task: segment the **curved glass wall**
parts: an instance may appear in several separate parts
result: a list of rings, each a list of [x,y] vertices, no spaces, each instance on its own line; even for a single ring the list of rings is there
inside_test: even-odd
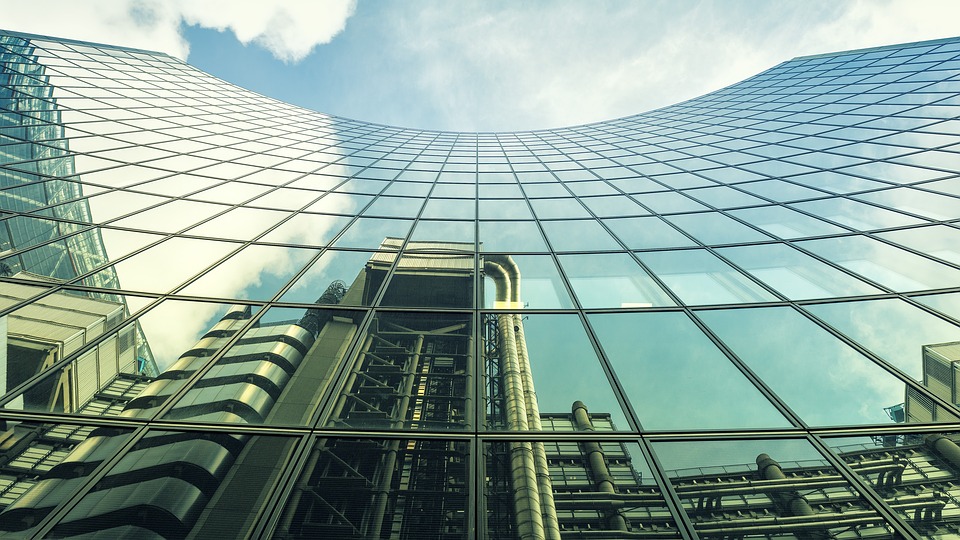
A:
[[[328,538],[945,538],[960,534],[960,56],[960,38],[793,59],[733,86],[664,109],[584,126],[514,133],[455,133],[382,126],[304,110],[231,85],[160,53],[2,32],[0,49],[0,530],[12,536],[147,538],[217,537]]]

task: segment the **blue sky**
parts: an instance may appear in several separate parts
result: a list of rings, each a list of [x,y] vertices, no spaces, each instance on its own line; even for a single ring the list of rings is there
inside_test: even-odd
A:
[[[619,117],[673,103],[728,85],[795,56],[960,35],[960,2],[949,0],[872,0],[780,2],[743,1],[515,2],[366,1],[142,0],[44,0],[8,4],[1,26],[15,30],[167,51],[217,76],[272,97],[331,114],[406,127],[454,130],[507,130],[549,128]]]

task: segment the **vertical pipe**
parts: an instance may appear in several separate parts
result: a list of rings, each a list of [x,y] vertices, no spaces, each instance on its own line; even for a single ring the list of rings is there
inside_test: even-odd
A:
[[[545,539],[541,496],[533,445],[528,442],[509,442],[511,480],[514,496],[514,507],[517,531],[517,536],[522,539],[539,540]],[[524,387],[513,314],[498,314],[497,319],[501,343],[501,374],[504,384],[506,428],[512,431],[527,431],[529,426]],[[492,257],[485,260],[484,269],[496,284],[496,299],[500,302],[511,302],[515,300],[517,283],[512,279],[517,269],[510,258]]]
[[[547,540],[560,540],[560,530],[553,493],[552,481],[549,474],[549,467],[543,442],[532,442],[533,448],[534,463],[538,484],[545,533]],[[529,429],[535,431],[542,431],[542,425],[524,333],[522,318],[519,314],[514,314],[514,324],[519,364],[522,377],[525,404]],[[519,294],[519,285],[515,285],[514,290]],[[519,272],[515,278],[519,283]]]
[[[788,514],[794,516],[811,516],[816,514],[804,497],[795,491],[772,493],[770,497],[778,501]],[[762,452],[756,459],[760,476],[768,480],[778,480],[787,478],[779,464],[768,455]],[[803,530],[793,531],[798,539],[825,540],[833,536],[825,529],[829,526],[826,522],[823,529]]]
[[[616,493],[615,483],[607,465],[600,443],[594,441],[578,443],[586,456],[590,469],[595,481],[597,490],[604,493]],[[583,402],[579,400],[573,403],[572,410],[577,431],[595,431],[587,409]],[[607,513],[607,522],[611,530],[627,531],[627,524],[625,519],[617,508],[611,507]]]

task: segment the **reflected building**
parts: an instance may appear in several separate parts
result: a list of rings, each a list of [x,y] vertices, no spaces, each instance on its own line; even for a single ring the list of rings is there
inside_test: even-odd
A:
[[[733,86],[658,111],[570,128],[510,133],[457,133],[395,128],[314,113],[237,88],[161,53],[0,32],[0,335],[3,339],[0,456],[0,528],[11,536],[142,538],[746,538],[947,538],[958,534],[955,485],[960,479],[956,369],[960,324],[960,39],[951,39],[792,59]]]

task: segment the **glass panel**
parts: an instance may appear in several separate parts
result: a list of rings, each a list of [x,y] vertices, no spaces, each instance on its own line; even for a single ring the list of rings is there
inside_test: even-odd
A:
[[[489,200],[481,199],[479,202],[479,215],[481,219],[533,219],[527,202],[523,200],[507,199],[495,199]]]
[[[580,220],[578,221],[545,221],[541,222],[544,231],[555,251],[581,251],[618,250],[622,248],[603,228],[596,220]]]
[[[768,244],[762,245],[725,248],[717,248],[717,253],[749,272],[753,276],[775,289],[788,298],[794,300],[876,294],[882,293],[882,291],[836,269],[783,244]]]
[[[645,217],[614,219],[604,219],[603,221],[626,246],[631,249],[644,249],[695,246],[696,243],[658,217]]]
[[[350,375],[335,401],[328,426],[348,429],[365,428],[405,430],[461,430],[471,421],[472,387],[475,373],[471,317],[466,314],[420,313],[377,313],[361,340],[361,349],[350,365]]]
[[[800,203],[795,203],[793,207],[810,212],[842,225],[846,225],[861,231],[891,227],[924,223],[922,220],[881,208],[851,200],[843,199],[829,199]]]
[[[942,537],[942,532],[952,527],[953,516],[960,514],[960,507],[954,497],[941,495],[954,493],[958,477],[957,470],[960,463],[956,463],[958,433],[929,434],[919,433],[894,433],[886,432],[866,436],[827,438],[823,439],[845,463],[866,482],[870,484],[878,495],[913,528],[920,538],[933,539]]]
[[[313,250],[259,245],[251,245],[244,248],[179,291],[182,295],[262,300],[271,300],[289,280],[317,255],[317,251]]]
[[[937,226],[906,229],[895,231],[884,232],[876,235],[912,249],[917,250],[945,261],[960,265],[960,229],[938,225]]]
[[[98,286],[108,275],[117,275],[124,287],[133,290],[162,293],[166,292],[240,246],[241,244],[183,238],[172,238],[82,280],[85,285]]]
[[[69,500],[89,479],[103,462],[113,456],[130,438],[130,430],[97,428],[93,426],[7,421],[4,425],[2,458],[5,466],[0,478],[0,531],[12,537],[28,538],[36,534],[36,527],[60,505]]]
[[[960,403],[960,398],[950,388],[951,358],[955,355],[949,345],[960,340],[960,328],[899,299],[885,299],[872,301],[810,305],[805,308],[908,375],[926,386],[936,394],[953,403]]]
[[[937,220],[950,220],[960,217],[960,200],[955,198],[904,187],[858,195],[857,198],[881,204],[890,208]],[[956,154],[952,154],[950,159],[955,160],[960,159]]]
[[[560,262],[583,308],[608,308],[613,307],[632,308],[676,305],[670,298],[656,283],[628,254],[615,253],[611,254],[577,255],[559,255]]]
[[[776,206],[762,207],[730,211],[730,214],[751,224],[762,229],[773,236],[786,239],[802,238],[806,237],[846,233],[845,229],[818,219],[784,207]]]
[[[428,218],[467,219],[474,219],[476,214],[476,201],[468,199],[442,199],[432,198],[427,201],[421,217]]]
[[[286,539],[417,538],[467,539],[472,537],[468,525],[470,479],[469,468],[469,445],[463,441],[396,439],[342,439],[319,439],[313,447],[311,462],[301,474],[282,511],[282,517],[273,537]]]
[[[271,308],[226,351],[178,400],[163,417],[168,420],[199,422],[302,424],[308,422],[333,374],[343,362],[349,346],[356,335],[363,313],[350,311],[313,309]],[[233,319],[232,328],[239,328],[246,322],[243,318]],[[226,322],[217,326],[221,332],[226,332]]]
[[[651,252],[639,253],[640,259],[676,294],[687,304],[715,304],[775,301],[776,297],[761,288],[718,258],[707,251],[699,250]]]
[[[784,308],[771,308],[704,311],[697,313],[725,343],[810,426],[883,424],[898,420],[890,411],[903,408],[904,394],[910,395],[912,388],[792,309]],[[941,422],[952,418],[951,412],[939,415]]]
[[[420,220],[411,236],[411,244],[416,241],[421,245],[418,249],[432,249],[441,248],[474,251],[475,221],[442,221]]]
[[[497,262],[499,267],[515,265],[523,284],[516,288],[519,297],[517,301],[526,307],[537,309],[569,309],[574,307],[552,258],[547,255],[517,255],[500,258],[487,255],[481,263],[485,273],[482,295],[485,308],[499,308],[506,307],[496,297],[496,282],[490,272],[500,273],[503,271],[495,267],[487,269],[486,260]]]
[[[475,267],[473,254],[442,252],[427,252],[428,249],[436,249],[438,245],[432,242],[417,243],[411,242],[408,247],[408,252],[401,256],[381,301],[382,306],[420,307],[471,308],[473,304]],[[396,259],[396,253],[378,253],[367,263],[367,278],[374,284],[381,281]],[[410,253],[409,249],[421,248],[414,253]]]
[[[837,537],[849,533],[856,538],[894,539],[898,537],[872,506],[804,439],[678,442],[654,442],[653,447],[683,505],[683,509],[701,538],[718,539],[734,535],[749,538],[805,538],[810,531],[822,532],[825,537]],[[710,500],[709,512],[703,505]]]
[[[589,214],[577,200],[570,198],[560,198],[558,199],[531,199],[530,202],[537,217],[541,219],[589,217]]]
[[[288,215],[287,213],[275,211],[239,207],[229,211],[189,230],[184,234],[199,236],[208,236],[248,241],[252,239]]]
[[[719,213],[702,213],[700,214],[687,214],[667,217],[667,219],[691,235],[705,244],[721,244],[770,240],[768,236]]]
[[[55,537],[82,535],[109,537],[186,537],[192,534],[202,537],[242,537],[252,531],[257,515],[265,508],[298,439],[290,437],[255,436],[237,434],[158,431],[150,431],[131,448],[89,492],[85,494],[55,526],[50,534]],[[114,437],[101,437],[98,447],[89,449],[92,455],[82,457],[76,467],[89,466],[89,462],[116,448],[121,441],[113,441]]]
[[[691,211],[710,210],[707,207],[679,193],[673,192],[662,192],[658,193],[646,193],[642,195],[638,195],[637,199],[645,206],[658,214]]]
[[[598,217],[622,216],[644,215],[649,213],[634,201],[623,195],[616,196],[594,197],[585,197],[580,200]]]
[[[309,247],[317,247],[324,246],[350,222],[351,218],[345,217],[300,213],[285,221],[258,240],[265,242],[270,242],[294,244],[303,244]]]
[[[144,211],[136,213],[126,218],[116,221],[112,225],[155,231],[171,233],[179,231],[209,217],[229,209],[227,206],[183,200],[178,200]]]
[[[482,251],[493,252],[504,251],[508,252],[539,251],[548,251],[539,228],[534,221],[483,221],[479,223],[480,229],[480,247]]]
[[[577,401],[590,404],[593,430],[607,431],[630,429],[578,317],[574,315],[483,314],[482,325],[486,427],[495,430],[570,431],[586,429],[577,425],[571,411]]]
[[[650,430],[767,427],[785,427],[789,425],[774,407],[683,313],[619,313],[588,315],[589,320],[615,372],[644,428]]]
[[[555,442],[494,442],[483,445],[484,477],[487,481],[484,490],[486,538],[492,539],[533,537],[528,530],[536,526],[529,520],[523,520],[515,508],[528,503],[522,499],[530,492],[524,487],[534,475],[529,469],[535,469],[540,496],[540,512],[543,529],[555,530],[554,536],[617,538],[646,537],[679,538],[681,535],[637,443],[609,441],[600,442],[583,440]],[[546,475],[541,473],[535,462],[541,454],[547,467]],[[521,469],[516,464],[525,460],[530,463]],[[549,490],[550,497],[543,496]]]
[[[853,237],[836,238],[798,242],[797,245],[813,252],[869,279],[897,291],[906,291],[955,286],[960,280],[960,271],[864,236]]]
[[[960,320],[960,292],[956,293],[948,293],[936,295],[928,295],[913,297],[913,299],[927,306],[931,307],[956,319]]]
[[[699,189],[687,190],[687,194],[696,198],[702,202],[718,208],[728,208],[740,206],[748,206],[762,204],[766,203],[761,199],[726,186],[718,186]]]
[[[380,196],[363,212],[368,216],[375,216],[413,218],[417,216],[423,204],[423,199],[403,197],[394,197]]]
[[[342,247],[394,249],[399,249],[399,244],[392,247],[382,245],[386,239],[405,239],[411,227],[413,222],[408,220],[365,218],[361,217],[355,220],[337,240],[333,246]]]

